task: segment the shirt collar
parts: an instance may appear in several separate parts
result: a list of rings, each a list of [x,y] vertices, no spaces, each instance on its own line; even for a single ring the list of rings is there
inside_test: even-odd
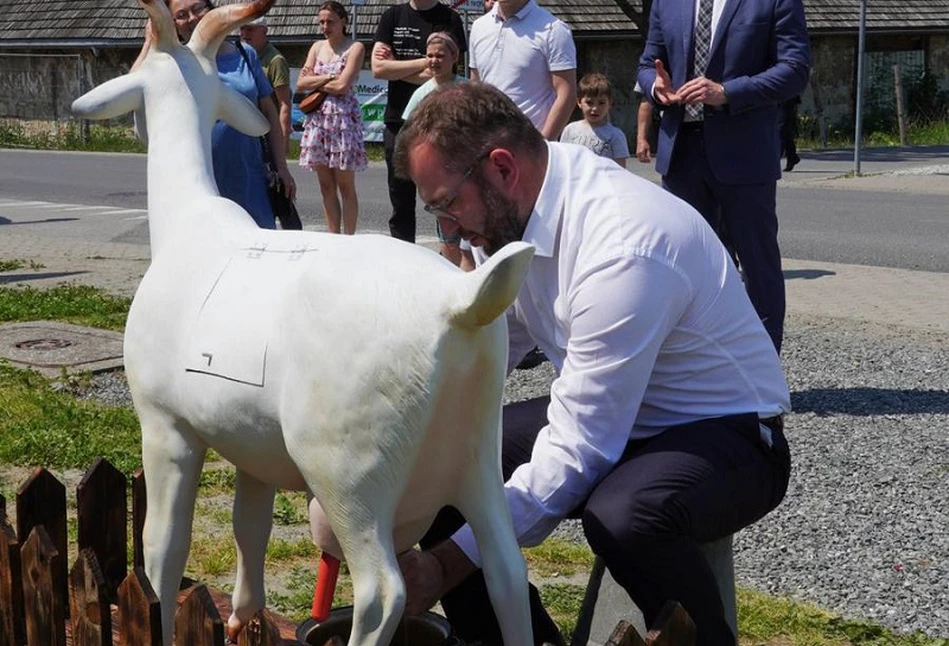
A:
[[[520,21],[525,19],[536,4],[535,0],[528,0],[528,2],[517,12],[512,17]],[[496,22],[503,22],[498,10],[500,9],[497,4],[492,9],[491,14],[493,15]]]
[[[543,182],[523,236],[523,241],[534,245],[536,256],[552,257],[565,203],[564,184],[565,175],[560,169],[561,161],[557,144],[548,143],[548,161]]]

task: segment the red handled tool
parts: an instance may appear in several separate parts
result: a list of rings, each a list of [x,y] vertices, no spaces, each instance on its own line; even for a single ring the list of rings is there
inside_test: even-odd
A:
[[[340,566],[340,560],[323,551],[321,556],[311,612],[312,618],[318,622],[324,622],[329,618]]]

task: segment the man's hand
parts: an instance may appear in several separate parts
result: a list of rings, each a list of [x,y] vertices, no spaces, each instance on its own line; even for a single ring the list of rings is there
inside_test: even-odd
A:
[[[393,49],[389,45],[380,42],[376,42],[372,51],[372,58],[379,60],[390,60],[394,59]]]
[[[707,105],[714,106],[720,106],[726,103],[726,97],[724,88],[722,84],[703,77],[697,77],[687,82],[679,89],[678,94],[679,100],[683,103],[692,103],[701,102]]]
[[[648,140],[644,138],[637,138],[636,156],[639,161],[643,163],[649,163],[651,159],[651,149]]]
[[[405,612],[409,616],[417,615],[429,609],[449,591],[461,582],[477,569],[458,546],[449,539],[427,551],[411,549],[399,554],[397,558],[405,581],[407,598]]]
[[[655,59],[656,78],[653,88],[653,95],[656,100],[663,105],[670,105],[680,102],[679,96],[673,88],[671,79],[661,60]]]
[[[405,612],[406,616],[416,616],[428,610],[441,598],[443,588],[444,574],[441,564],[431,552],[410,549],[398,555],[397,559],[406,585],[406,603]]]

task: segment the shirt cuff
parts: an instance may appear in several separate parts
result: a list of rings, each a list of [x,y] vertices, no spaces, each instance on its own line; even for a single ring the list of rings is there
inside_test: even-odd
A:
[[[482,564],[479,551],[472,531],[470,525],[464,524],[451,538],[465,554],[468,558],[476,567],[481,568]]]

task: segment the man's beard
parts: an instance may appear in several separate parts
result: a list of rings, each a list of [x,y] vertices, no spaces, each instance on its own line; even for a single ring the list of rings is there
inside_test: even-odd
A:
[[[526,224],[521,223],[518,214],[518,208],[515,201],[478,178],[478,183],[482,193],[482,199],[485,210],[485,230],[482,237],[485,241],[483,248],[487,255],[492,255],[508,243],[522,240]]]

